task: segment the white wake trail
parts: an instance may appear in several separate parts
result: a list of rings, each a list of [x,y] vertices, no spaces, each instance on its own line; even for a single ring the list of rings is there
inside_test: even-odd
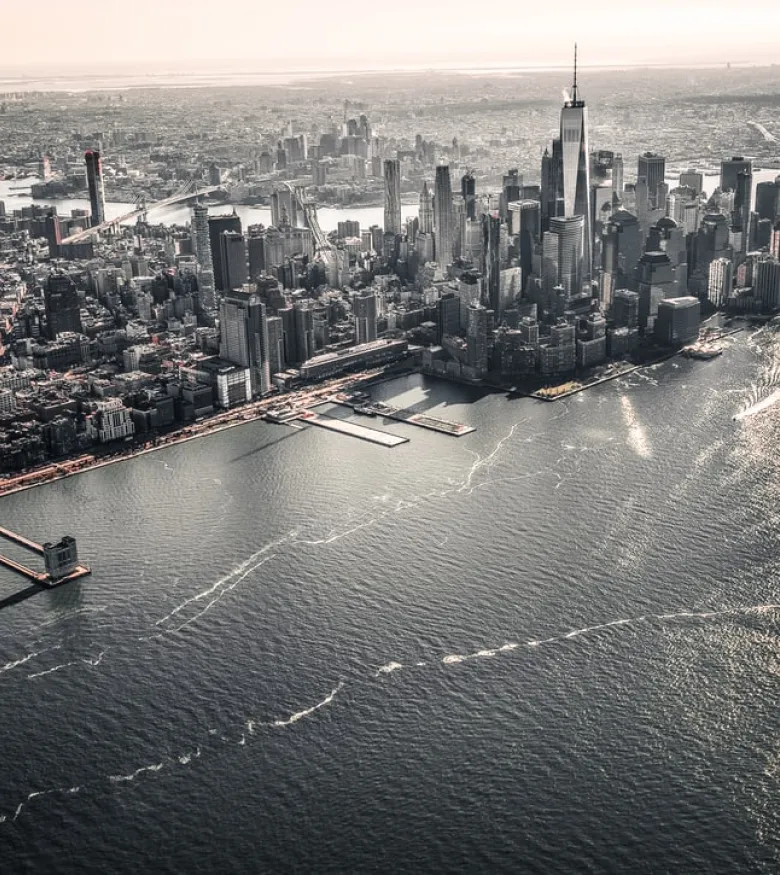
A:
[[[775,405],[780,399],[780,390],[776,390],[767,397],[734,415],[733,420],[740,421],[757,414]]]
[[[160,772],[165,766],[164,762],[159,762],[159,763],[141,767],[137,769],[133,772],[127,775],[110,775],[109,780],[113,783],[131,782],[138,776],[147,772]]]
[[[279,728],[288,726],[310,716],[331,703],[339,692],[344,686],[343,680],[321,701],[311,707],[295,713],[286,719],[279,719],[267,725]]]
[[[222,597],[226,591],[232,590],[238,582],[242,581],[255,569],[274,556],[266,556],[272,550],[288,542],[298,533],[296,529],[281,538],[264,546],[237,565],[204,590],[186,599],[174,608],[167,614],[156,621],[155,626],[161,626],[167,623],[189,605],[200,602],[217,593],[217,597],[207,604],[206,610]],[[189,619],[185,625],[203,614],[205,610],[201,610],[195,617]]]
[[[4,666],[0,667],[0,674],[5,673],[21,666],[41,655],[48,652],[60,649],[62,645],[56,645],[52,647],[29,653],[23,657],[5,664]]]

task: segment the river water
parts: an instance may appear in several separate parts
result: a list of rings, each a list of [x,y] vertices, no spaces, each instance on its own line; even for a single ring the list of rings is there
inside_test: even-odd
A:
[[[370,423],[411,439],[391,450],[331,432],[253,423],[0,500],[0,523],[41,541],[71,531],[93,576],[0,611],[0,869],[5,871],[112,872],[776,872],[780,866],[780,745],[777,734],[780,611],[778,537],[780,405],[763,404],[780,382],[780,338],[770,328],[732,336],[723,357],[706,363],[675,359],[553,404],[512,399],[414,376],[378,387],[374,396],[473,425],[477,431],[458,439],[399,423]],[[0,597],[25,584],[0,570]]]
[[[30,185],[37,180],[28,179],[13,181],[0,181],[0,200],[4,201],[7,212],[34,204],[54,204],[60,216],[68,216],[73,209],[90,209],[89,199],[85,198],[71,198],[58,200],[34,199],[29,197]],[[367,229],[373,225],[384,226],[384,207],[357,207],[335,208],[323,206],[317,208],[318,221],[326,233],[336,230],[339,221],[350,219],[359,221],[361,229]],[[211,204],[208,211],[214,215],[229,213],[234,209],[241,218],[244,230],[250,225],[262,223],[268,227],[271,223],[271,209],[262,207],[225,204]],[[149,211],[148,216],[150,222],[185,225],[191,221],[191,206],[180,205]],[[106,219],[112,219],[125,214],[134,209],[133,203],[105,202]],[[417,215],[417,205],[402,204],[401,210],[403,219]]]
[[[53,201],[29,198],[29,189],[34,179],[13,181],[0,181],[0,200],[4,200],[7,212],[33,203],[42,204],[52,203],[57,207],[59,215],[68,216],[72,209],[91,209],[87,198],[72,198]],[[317,209],[318,220],[325,233],[336,230],[339,221],[350,219],[359,221],[361,229],[367,229],[373,225],[384,226],[384,207],[351,207],[337,208],[322,206]],[[241,218],[244,229],[253,224],[261,223],[267,226],[271,224],[271,209],[261,207],[224,204],[209,205],[209,212],[214,215],[228,213],[234,209]],[[148,216],[151,222],[184,225],[191,221],[191,207],[179,205],[158,210],[150,210]],[[108,201],[105,206],[106,218],[112,219],[125,214],[133,209],[135,205]],[[753,197],[755,201],[755,189],[759,182],[775,180],[780,170],[756,170],[753,175]],[[402,204],[401,210],[403,221],[418,214],[417,204]],[[719,182],[718,175],[707,175],[704,182],[704,190],[711,193]],[[665,181],[672,187],[678,185],[678,179],[670,177]]]

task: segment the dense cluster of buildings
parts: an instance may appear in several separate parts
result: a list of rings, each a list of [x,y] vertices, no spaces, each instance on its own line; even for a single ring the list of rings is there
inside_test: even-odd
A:
[[[579,93],[576,75],[560,113],[559,134],[543,154],[538,181],[530,181],[517,169],[506,170],[494,195],[478,189],[474,171],[453,172],[462,156],[457,142],[443,150],[418,137],[413,150],[401,150],[375,135],[365,112],[350,116],[312,145],[288,123],[276,149],[259,154],[260,168],[277,175],[269,194],[271,224],[245,227],[235,211],[215,215],[196,201],[188,227],[138,225],[67,240],[105,220],[104,166],[99,147],[87,149],[82,159],[91,208],[60,216],[55,208],[32,205],[7,212],[0,202],[0,474],[99,446],[150,435],[304,382],[399,361],[413,353],[427,372],[469,381],[550,383],[613,359],[685,344],[697,337],[701,308],[716,307],[746,314],[780,309],[780,180],[753,185],[751,161],[740,157],[722,160],[720,184],[708,197],[700,171],[688,170],[671,186],[664,156],[641,153],[627,181],[622,153],[590,150],[587,108]],[[383,227],[345,220],[327,237],[319,227],[315,203],[335,160],[377,180],[383,203]],[[418,215],[404,219],[401,202],[412,185],[419,193]],[[198,171],[209,182],[219,186],[226,176],[212,160]],[[288,169],[308,168],[312,181],[278,178]]]

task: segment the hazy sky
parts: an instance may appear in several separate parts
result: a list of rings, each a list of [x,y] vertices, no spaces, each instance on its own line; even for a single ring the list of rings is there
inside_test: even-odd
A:
[[[366,67],[372,59],[380,66],[434,65],[463,59],[481,63],[555,64],[567,61],[573,41],[578,40],[584,65],[620,63],[780,62],[780,2],[776,0],[709,0],[702,2],[659,0],[643,4],[632,0],[539,0],[487,0],[478,4],[461,0],[391,0],[382,4],[352,0],[151,0],[99,0],[89,3],[68,3],[63,0],[38,0],[33,4],[12,0],[0,3],[0,66],[64,65],[81,67],[136,64],[163,70],[167,66],[230,59],[250,62],[254,69],[303,68],[321,65],[343,68]]]

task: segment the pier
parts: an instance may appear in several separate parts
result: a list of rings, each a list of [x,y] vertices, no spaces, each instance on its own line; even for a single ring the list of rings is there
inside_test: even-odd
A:
[[[423,413],[418,413],[379,402],[361,404],[349,400],[343,395],[338,395],[328,399],[335,403],[352,408],[355,412],[382,417],[414,425],[448,435],[459,437],[475,431],[474,427],[446,420]]]
[[[4,567],[32,581],[34,586],[0,601],[0,608],[16,603],[32,595],[41,588],[52,588],[91,574],[91,569],[78,561],[75,539],[67,536],[56,543],[40,544],[6,528],[0,526],[0,537],[19,545],[44,559],[45,571],[38,571],[0,553],[0,567]]]
[[[390,448],[408,442],[408,438],[395,435],[354,423],[338,419],[333,419],[321,416],[310,409],[301,413],[299,418],[303,421],[313,425],[352,436],[363,440]]]
[[[0,526],[0,536],[18,544],[32,551],[43,555],[43,546],[21,535],[4,528]]]

